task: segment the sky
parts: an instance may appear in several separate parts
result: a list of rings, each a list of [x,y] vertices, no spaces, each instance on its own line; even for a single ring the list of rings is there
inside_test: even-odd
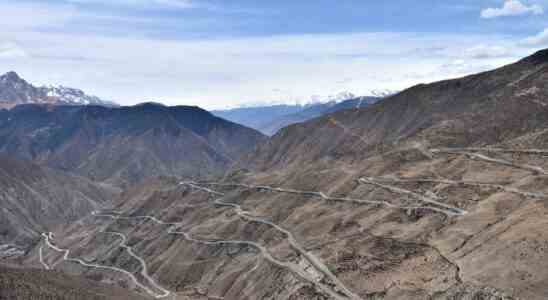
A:
[[[345,91],[360,95],[368,95],[377,90],[401,90],[416,84],[461,76],[494,68],[510,63],[548,46],[548,0],[399,0],[383,1],[361,0],[29,0],[0,0],[0,73],[15,71],[35,85],[52,84],[80,88],[87,93],[128,105],[149,101],[162,102],[169,105],[196,105],[210,109],[273,103],[305,103]]]

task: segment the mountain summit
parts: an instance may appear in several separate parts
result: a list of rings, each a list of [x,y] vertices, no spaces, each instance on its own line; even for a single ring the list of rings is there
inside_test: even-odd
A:
[[[16,72],[11,71],[0,76],[0,108],[10,109],[17,105],[24,104],[53,104],[76,105],[88,105],[111,106],[117,106],[115,103],[103,100],[95,96],[91,96],[78,89],[70,88],[62,86],[48,86],[36,87],[29,83],[19,76]]]

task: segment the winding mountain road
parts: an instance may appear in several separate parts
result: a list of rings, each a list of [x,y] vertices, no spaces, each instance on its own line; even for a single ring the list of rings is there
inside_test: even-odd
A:
[[[407,183],[432,183],[449,185],[454,186],[469,186],[488,187],[504,191],[504,192],[513,193],[524,197],[536,199],[548,199],[548,195],[543,193],[523,191],[519,189],[495,183],[480,182],[472,181],[460,181],[445,179],[412,179],[404,178],[406,179],[398,178],[377,178],[376,180],[379,182]]]
[[[46,270],[50,270],[49,264],[45,263],[43,256],[43,246],[40,246],[39,249],[39,260],[40,262]]]
[[[94,214],[98,217],[106,217],[114,219],[122,219],[126,220],[137,219],[146,219],[151,221],[160,225],[169,225],[168,234],[181,235],[188,241],[208,245],[245,245],[254,248],[259,251],[266,260],[277,266],[288,270],[302,280],[309,283],[318,288],[318,290],[338,300],[345,300],[350,299],[335,292],[327,285],[315,279],[296,264],[288,262],[283,262],[276,259],[271,255],[267,248],[255,242],[240,240],[206,240],[194,238],[189,232],[178,231],[177,227],[182,225],[182,223],[170,223],[164,222],[153,216],[146,216],[126,217],[118,215],[104,214]],[[259,265],[256,265],[253,270],[257,269]]]
[[[243,210],[240,205],[233,203],[222,202],[224,194],[198,185],[194,182],[181,182],[180,185],[185,185],[217,195],[222,197],[215,200],[214,203],[220,206],[230,207],[234,208],[234,211],[244,220],[251,222],[264,224],[272,227],[286,236],[292,248],[305,258],[316,270],[323,274],[333,282],[339,291],[345,294],[350,299],[361,299],[361,297],[354,293],[341,282],[329,269],[321,260],[309,252],[302,246],[299,243],[291,232],[272,222],[258,217],[252,216],[250,212]]]
[[[438,201],[434,197],[422,195],[412,191],[395,186],[385,184],[378,182],[373,178],[367,177],[359,178],[359,182],[379,187],[387,190],[391,192],[405,195],[410,196],[415,199],[423,202],[438,206],[448,211],[448,213],[457,216],[462,216],[467,214],[467,211],[444,203]]]
[[[473,160],[477,160],[484,161],[490,163],[498,164],[518,169],[526,170],[536,174],[544,175],[548,175],[548,172],[542,168],[537,166],[533,166],[524,164],[517,164],[501,159],[493,158],[483,154],[476,153],[459,150],[461,149],[459,148],[455,149],[430,149],[429,151],[434,154],[444,154],[461,155],[465,155]],[[488,151],[486,148],[484,151]]]
[[[154,297],[159,299],[167,297],[172,293],[168,290],[159,285],[148,273],[148,267],[144,259],[136,254],[133,250],[133,248],[127,244],[128,239],[127,236],[118,232],[106,231],[102,233],[108,234],[115,235],[121,238],[122,240],[120,247],[126,249],[129,254],[134,258],[139,261],[142,267],[140,274],[156,289],[162,292]]]
[[[126,270],[120,268],[88,263],[80,259],[70,258],[70,249],[63,249],[56,246],[51,242],[53,236],[51,232],[47,233],[42,233],[42,236],[45,240],[46,245],[50,248],[58,252],[63,253],[63,260],[66,261],[77,263],[83,266],[92,268],[108,270],[116,272],[122,273],[128,276],[135,284],[137,286],[156,299],[160,299],[168,297],[172,293],[168,291],[161,288],[162,293],[158,293],[154,291],[148,287],[139,282],[139,281],[134,274]],[[168,293],[164,292],[167,291]]]
[[[265,247],[257,243],[248,241],[230,240],[209,241],[201,240],[192,237],[189,233],[172,230],[168,233],[183,235],[185,239],[192,242],[205,244],[208,245],[224,245],[228,244],[245,245],[250,246],[258,250],[266,260],[277,266],[288,270],[299,277],[300,279],[310,283],[318,288],[322,292],[336,299],[340,300],[349,299],[335,292],[328,286],[316,280],[294,263],[280,261],[274,258]],[[253,271],[257,269],[259,265],[257,265],[251,270]]]
[[[425,195],[390,184],[391,183],[434,183],[452,185],[485,186],[531,198],[540,199],[547,199],[548,195],[541,193],[523,191],[516,188],[494,183],[452,180],[446,179],[422,179],[378,178],[364,177],[358,179],[358,182],[382,188],[394,193],[405,195],[432,206],[399,206],[386,201],[368,200],[328,196],[320,191],[307,191],[279,188],[263,185],[252,185],[232,183],[202,182],[180,182],[179,184],[203,191],[219,197],[213,203],[219,206],[232,208],[239,217],[248,222],[263,224],[271,227],[285,236],[291,248],[307,261],[309,266],[313,267],[317,272],[313,274],[298,264],[291,262],[281,261],[273,257],[266,247],[256,242],[241,240],[209,240],[193,237],[189,232],[181,231],[182,222],[165,222],[153,216],[125,216],[121,213],[110,214],[92,213],[95,217],[106,217],[114,219],[145,219],[164,226],[169,226],[166,234],[182,235],[186,241],[208,245],[243,245],[256,249],[265,260],[294,274],[300,279],[313,285],[321,292],[337,300],[361,300],[362,298],[347,287],[330,270],[319,258],[305,249],[290,231],[268,220],[255,216],[250,212],[243,209],[240,205],[223,201],[225,194],[204,186],[215,186],[236,187],[316,197],[329,201],[345,202],[357,204],[376,205],[397,209],[427,209],[450,216],[462,216],[468,214],[466,210],[443,203],[434,195]],[[156,299],[163,299],[174,293],[162,287],[149,275],[146,261],[134,252],[132,247],[128,245],[128,237],[121,232],[100,232],[121,238],[120,247],[125,249],[129,255],[141,263],[140,275],[149,282],[150,287],[140,282],[135,274],[120,268],[89,263],[77,258],[70,258],[70,249],[65,249],[58,247],[52,242],[54,238],[52,233],[42,233],[46,246],[63,254],[63,261],[73,262],[86,267],[112,271],[122,273],[130,278],[135,285]],[[547,171],[540,167],[523,164],[518,164],[502,159],[495,158],[475,152],[488,152],[511,153],[534,155],[548,155],[548,150],[532,149],[519,150],[496,148],[444,148],[440,149],[428,149],[429,153],[436,154],[465,155],[471,159],[529,171],[535,174],[548,175]],[[38,250],[40,264],[47,270],[53,269],[44,260],[44,246],[40,246]],[[351,131],[334,120],[330,121],[335,125],[344,129],[351,135]],[[261,261],[259,257],[258,263],[249,271],[254,272],[259,268]],[[318,273],[327,278],[329,283],[317,277]]]
[[[463,148],[447,148],[431,149],[436,150],[440,152],[454,152],[458,151],[463,152],[477,152],[510,153],[518,154],[535,155],[548,155],[548,150],[542,149],[509,149],[501,148],[479,147],[467,147]]]
[[[215,186],[236,187],[261,190],[284,193],[297,194],[308,196],[319,197],[324,200],[338,202],[344,202],[362,205],[376,205],[383,206],[394,209],[409,210],[420,209],[429,210],[451,216],[462,215],[462,211],[460,209],[450,206],[450,209],[444,209],[428,206],[399,206],[386,201],[372,200],[366,200],[342,197],[333,197],[325,195],[323,192],[307,191],[303,191],[291,189],[278,188],[264,185],[257,186],[244,184],[228,183],[202,182],[198,183],[199,184]],[[208,191],[207,187],[205,190]]]
[[[321,192],[277,188],[269,186],[256,186],[241,184],[211,183],[181,182],[180,185],[185,185],[220,197],[213,202],[218,206],[231,207],[239,217],[246,221],[268,225],[284,235],[293,249],[297,252],[315,269],[331,281],[335,288],[322,282],[300,266],[294,263],[279,261],[272,256],[267,248],[255,242],[240,240],[205,240],[194,238],[189,232],[176,231],[183,222],[165,222],[153,216],[138,216],[124,217],[121,213],[109,214],[91,213],[97,217],[108,217],[114,219],[145,219],[160,225],[170,226],[167,233],[181,235],[188,241],[210,245],[225,245],[229,244],[250,246],[258,250],[265,259],[273,264],[290,271],[302,280],[310,283],[323,293],[337,300],[351,300],[363,299],[346,287],[329,269],[322,261],[303,247],[291,232],[272,222],[252,215],[249,211],[243,210],[240,205],[221,201],[225,194],[200,185],[229,186],[311,196],[331,201],[348,202],[357,204],[380,205],[392,208],[405,209],[427,209],[449,215],[464,215],[465,211],[439,202],[434,199],[392,186],[383,185],[377,182],[372,183],[370,178],[362,178],[360,181],[386,188],[395,192],[413,196],[421,201],[441,207],[441,208],[426,206],[413,206],[407,207],[395,205],[385,201],[364,200],[348,198],[330,197]],[[45,239],[47,246],[59,252],[64,253],[63,260],[77,263],[87,267],[109,270],[124,273],[140,288],[156,299],[161,299],[167,297],[173,293],[162,287],[149,275],[146,262],[134,252],[132,248],[127,243],[128,238],[124,234],[116,232],[102,232],[102,233],[115,235],[122,239],[120,247],[126,249],[130,255],[140,262],[142,266],[141,274],[157,291],[150,288],[139,282],[135,275],[128,271],[115,267],[87,263],[79,259],[69,258],[70,250],[57,247],[50,241],[54,239],[52,233],[42,234]],[[44,262],[42,246],[39,250],[40,262],[47,270],[51,267]],[[257,264],[252,270],[256,270],[260,264]]]

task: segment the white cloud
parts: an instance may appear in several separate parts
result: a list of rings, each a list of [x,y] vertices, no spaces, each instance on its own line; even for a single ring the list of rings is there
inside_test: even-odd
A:
[[[524,46],[544,46],[548,45],[548,28],[546,28],[546,29],[534,36],[529,37],[523,40],[520,44]]]
[[[535,15],[539,15],[544,13],[543,7],[537,4],[528,5],[524,4],[519,0],[506,0],[502,8],[488,8],[481,11],[481,17],[487,19],[500,17],[511,16],[516,16],[532,14]]]
[[[27,57],[27,53],[18,45],[16,43],[10,42],[6,42],[4,43],[0,43],[0,59],[12,59],[23,58]]]

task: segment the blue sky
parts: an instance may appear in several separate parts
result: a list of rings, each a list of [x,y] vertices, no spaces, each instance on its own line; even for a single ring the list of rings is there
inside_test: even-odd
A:
[[[125,104],[131,104],[147,101],[161,101],[171,105],[190,104],[213,108],[262,103],[301,103],[323,98],[344,91],[366,95],[375,90],[400,90],[415,84],[470,74],[512,62],[548,45],[548,0],[404,0],[382,1],[356,0],[279,0],[275,1],[241,0],[0,0],[0,72],[14,70],[35,84],[60,84],[81,88],[90,93]]]

